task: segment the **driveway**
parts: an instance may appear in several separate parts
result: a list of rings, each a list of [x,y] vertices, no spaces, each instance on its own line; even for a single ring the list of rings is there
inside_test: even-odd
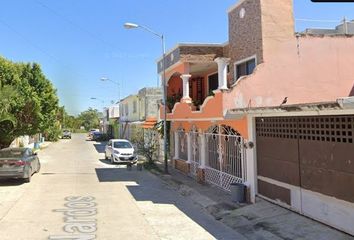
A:
[[[0,227],[1,239],[27,239],[140,239],[244,239],[244,237],[216,220],[205,212],[200,206],[195,204],[175,191],[171,187],[154,175],[146,171],[138,171],[134,168],[130,171],[123,165],[112,165],[104,160],[103,145],[95,142],[85,141],[85,134],[73,134],[72,140],[62,140],[39,153],[42,166],[41,172],[33,176],[31,184],[24,184],[16,180],[1,182],[0,187]]]

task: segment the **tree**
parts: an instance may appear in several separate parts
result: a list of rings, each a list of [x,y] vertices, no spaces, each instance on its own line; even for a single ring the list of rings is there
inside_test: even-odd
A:
[[[93,128],[98,128],[100,123],[100,114],[97,109],[95,109],[89,108],[89,109],[79,114],[78,119],[81,124],[81,126],[85,126],[84,127],[87,131]]]
[[[138,153],[145,157],[147,161],[148,164],[152,165],[157,156],[156,157],[159,147],[159,136],[158,132],[154,129],[143,129],[145,130],[138,131],[135,136],[135,138],[131,140],[136,144],[138,151]]]
[[[32,135],[43,132],[44,133],[50,129],[54,128],[58,123],[57,115],[59,107],[56,91],[51,83],[44,75],[39,65],[35,63],[14,63],[4,58],[0,57],[0,81],[2,88],[0,94],[0,98],[2,98],[4,92],[12,96],[10,101],[6,100],[7,104],[7,107],[2,114],[7,116],[7,119],[12,118],[17,120],[15,121],[7,120],[0,123],[0,147],[6,147],[17,137],[24,135]],[[14,91],[18,93],[8,93]],[[9,128],[12,123],[12,128]]]
[[[18,92],[12,86],[8,85],[4,85],[3,87],[0,81],[0,107],[1,105],[0,112],[0,123],[2,123],[6,121],[10,123],[13,127],[16,123],[16,119],[13,114],[12,115],[9,111],[11,107],[11,103],[15,100],[18,95]]]

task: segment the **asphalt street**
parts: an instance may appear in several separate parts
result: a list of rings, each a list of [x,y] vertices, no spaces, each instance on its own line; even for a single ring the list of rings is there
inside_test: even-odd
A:
[[[86,134],[74,134],[72,140],[61,140],[38,153],[42,165],[41,172],[33,176],[31,183],[24,183],[19,180],[0,180],[0,240],[79,239],[180,239],[244,239],[241,235],[215,220],[196,204],[172,189],[166,183],[156,176],[146,171],[128,170],[125,165],[112,164],[104,160],[103,145],[97,142],[86,141]]]

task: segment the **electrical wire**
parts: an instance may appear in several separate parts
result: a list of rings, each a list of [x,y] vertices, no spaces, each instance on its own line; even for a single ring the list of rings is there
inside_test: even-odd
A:
[[[312,19],[300,18],[296,18],[295,21],[303,21],[312,22],[316,22],[331,23],[339,23],[342,21],[340,20],[326,20]]]

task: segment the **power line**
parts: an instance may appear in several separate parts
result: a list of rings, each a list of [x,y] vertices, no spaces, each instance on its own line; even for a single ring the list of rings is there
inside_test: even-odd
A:
[[[20,37],[23,41],[51,59],[55,61],[65,68],[70,68],[71,66],[55,56],[50,53],[42,48],[38,45],[32,41],[24,34],[23,34],[6,22],[0,18],[0,23]],[[79,72],[75,72],[75,74],[85,79],[88,79],[88,76],[85,76]]]
[[[313,22],[317,22],[332,23],[338,23],[342,21],[338,20],[326,20],[314,19],[298,18],[294,20],[297,21],[302,21]]]
[[[102,43],[110,47],[111,48],[116,49],[120,51],[123,51],[114,45],[102,38],[98,35],[90,31],[76,23],[58,11],[50,7],[42,2],[38,0],[32,0],[55,15],[62,20],[73,26],[82,32],[89,36],[93,39]]]

